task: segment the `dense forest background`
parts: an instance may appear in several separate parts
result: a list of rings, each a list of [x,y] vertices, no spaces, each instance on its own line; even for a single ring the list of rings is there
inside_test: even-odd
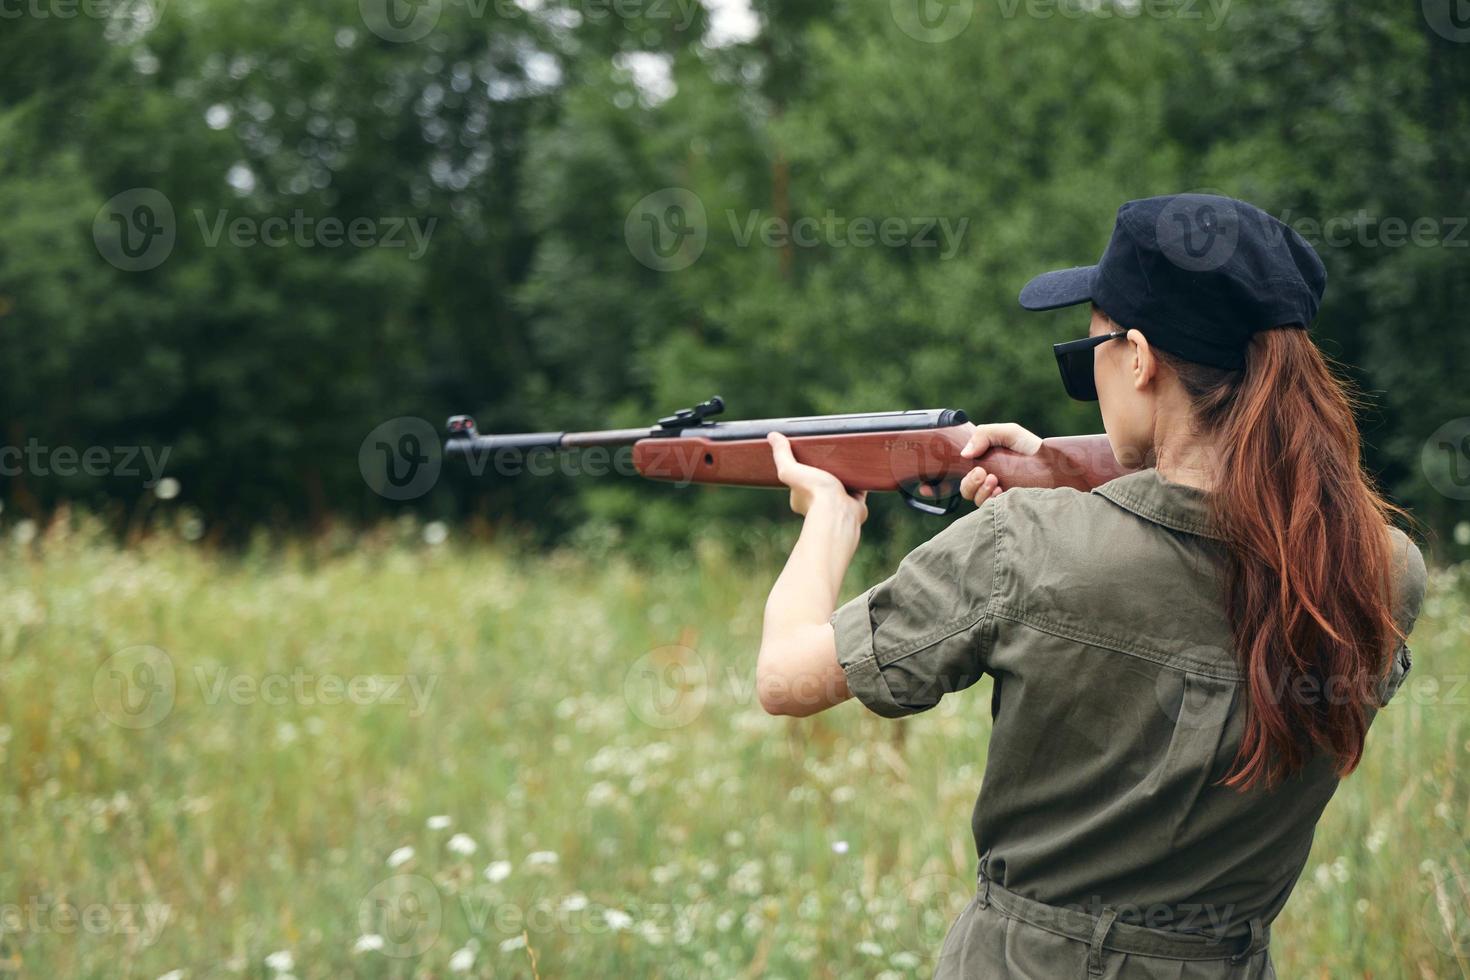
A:
[[[1055,434],[1099,429],[1095,409],[1066,401],[1048,346],[1086,331],[1081,314],[1022,315],[1014,296],[1034,272],[1095,260],[1124,199],[1204,188],[1249,199],[1301,230],[1321,251],[1332,278],[1316,336],[1361,385],[1369,467],[1453,552],[1470,496],[1470,28],[1455,1],[953,0],[794,0],[701,6],[692,0],[330,0],[11,0],[0,23],[0,389],[6,518],[39,519],[67,501],[129,521],[146,505],[186,509],[204,533],[228,539],[263,525],[312,529],[414,510],[427,518],[477,515],[494,527],[601,528],[617,535],[678,541],[696,523],[776,515],[780,494],[659,488],[613,476],[472,480],[449,464],[418,494],[379,494],[363,476],[373,431],[467,411],[485,432],[638,425],[719,392],[735,417],[945,406]],[[155,485],[141,449],[166,457],[167,492]]]

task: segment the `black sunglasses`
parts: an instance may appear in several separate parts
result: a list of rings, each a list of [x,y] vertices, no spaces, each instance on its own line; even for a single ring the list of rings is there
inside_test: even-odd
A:
[[[1094,362],[1093,349],[1108,341],[1126,337],[1126,331],[1115,331],[1104,335],[1092,336],[1078,340],[1052,345],[1058,363],[1065,390],[1071,398],[1081,401],[1096,401],[1098,397],[1093,370]]]

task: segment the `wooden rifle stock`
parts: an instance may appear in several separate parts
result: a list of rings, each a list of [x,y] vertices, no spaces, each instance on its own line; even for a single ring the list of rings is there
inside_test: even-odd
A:
[[[836,475],[849,490],[889,491],[928,487],[939,491],[955,483],[978,464],[996,475],[1002,487],[1070,487],[1085,491],[1130,471],[1117,463],[1105,435],[1071,436],[1046,439],[1037,455],[1026,455],[995,447],[977,461],[960,455],[975,427],[966,424],[921,431],[862,433],[792,437],[790,441],[795,459]],[[704,483],[744,486],[780,486],[769,444],[763,439],[720,441],[701,436],[645,438],[633,444],[633,464],[643,477],[680,483]]]

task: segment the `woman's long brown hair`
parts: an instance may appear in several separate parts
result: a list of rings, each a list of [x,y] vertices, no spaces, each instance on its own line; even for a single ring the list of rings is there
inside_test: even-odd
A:
[[[1240,789],[1275,785],[1301,770],[1319,748],[1335,757],[1338,775],[1350,773],[1361,759],[1372,706],[1400,635],[1394,619],[1391,541],[1386,528],[1391,514],[1401,513],[1378,493],[1363,470],[1352,396],[1303,329],[1261,330],[1251,341],[1243,371],[1224,371],[1164,356],[1190,393],[1200,427],[1217,435],[1218,469],[1211,505],[1215,523],[1227,544],[1225,603],[1248,693],[1245,732],[1231,771],[1222,782]]]

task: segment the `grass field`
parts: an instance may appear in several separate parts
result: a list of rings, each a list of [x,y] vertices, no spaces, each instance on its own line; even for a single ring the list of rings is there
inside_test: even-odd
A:
[[[854,704],[807,722],[765,717],[752,696],[753,663],[770,562],[732,562],[710,541],[654,570],[566,553],[537,557],[427,543],[417,528],[397,526],[346,545],[266,549],[226,558],[164,535],[118,551],[93,533],[56,528],[26,543],[6,538],[0,621],[0,977],[756,977],[926,976],[951,917],[969,896],[973,859],[967,819],[985,762],[988,681],[901,725],[871,717]],[[1374,727],[1365,763],[1329,807],[1303,880],[1276,929],[1275,958],[1282,978],[1470,978],[1470,710],[1470,580],[1439,572],[1415,637],[1412,682]]]

